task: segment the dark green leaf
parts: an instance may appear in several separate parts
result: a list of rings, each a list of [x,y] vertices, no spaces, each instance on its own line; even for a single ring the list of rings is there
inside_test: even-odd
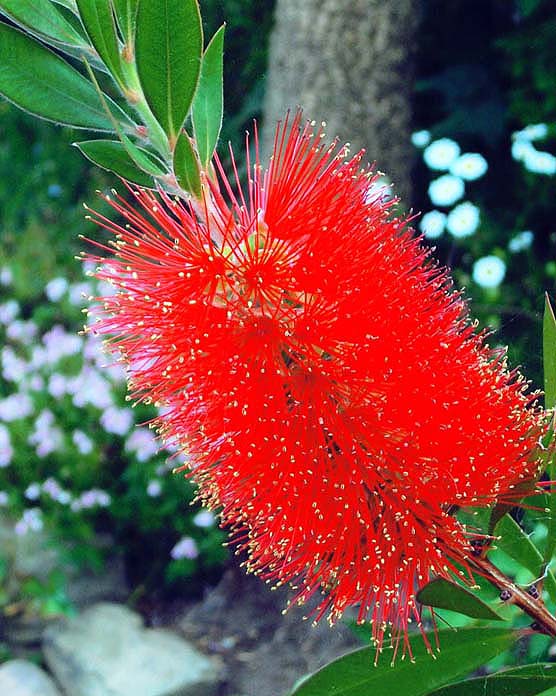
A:
[[[137,14],[136,41],[136,61],[138,73],[145,97],[153,113],[165,131],[173,148],[190,107],[197,84],[199,75],[203,44],[201,20],[197,0],[141,0]]]
[[[498,502],[494,505],[489,519],[488,534],[492,535],[499,521],[503,517],[518,505],[520,499],[522,499],[532,493],[532,482],[527,480],[519,483],[514,486],[514,493],[518,492],[522,493],[521,498],[515,498],[511,503],[503,502]]]
[[[181,188],[192,193],[198,198],[201,196],[201,183],[198,160],[188,135],[185,131],[182,131],[178,139],[174,153],[174,172]]]
[[[36,34],[53,39],[62,43],[73,45],[83,45],[84,40],[49,0],[0,0],[0,12],[11,18],[16,24],[30,29]]]
[[[153,176],[159,176],[165,173],[159,164],[155,162],[149,153],[134,144],[120,129],[118,134],[125,149],[132,160],[141,170]]]
[[[110,0],[77,0],[77,5],[82,23],[94,47],[102,60],[118,83],[123,86],[124,81],[121,66],[119,49],[115,23]]]
[[[485,603],[468,590],[459,585],[442,578],[435,578],[419,591],[416,598],[422,604],[437,608],[446,609],[460,613],[473,618],[489,620],[505,620]]]
[[[472,628],[455,631],[445,630],[437,632],[441,648],[433,660],[427,653],[422,636],[418,634],[411,637],[410,644],[417,663],[399,659],[391,666],[392,651],[386,649],[381,656],[378,666],[374,667],[375,648],[369,647],[354,651],[332,662],[294,687],[290,696],[391,696],[399,694],[405,696],[424,696],[432,690],[444,685],[472,671],[508,649],[516,639],[517,634],[512,630],[488,628]],[[435,636],[429,632],[428,639],[434,646]]]
[[[114,130],[93,86],[89,81],[67,63],[52,52],[19,31],[5,24],[0,24],[0,93],[19,107],[40,117],[63,124],[100,131],[110,131]],[[119,108],[107,98],[112,111],[120,121],[124,120],[129,124],[129,120]]]
[[[154,162],[153,158],[145,156],[143,151],[130,140],[117,122],[110,113],[108,104],[105,96],[102,92],[94,74],[87,62],[86,66],[91,80],[94,85],[100,100],[124,148],[131,159],[141,170],[153,176],[158,176],[165,173],[158,164]]]
[[[77,15],[77,9],[75,0],[54,0],[55,3],[61,5],[65,7]]]
[[[121,32],[126,42],[131,43],[135,35],[136,16],[139,0],[113,0],[113,5]]]
[[[428,696],[535,696],[556,685],[556,664],[552,663],[536,664],[511,669],[491,675],[449,685],[428,694]]]
[[[543,322],[543,356],[544,378],[545,406],[547,409],[552,408],[556,405],[556,319],[547,293],[546,295]]]
[[[203,57],[199,82],[192,106],[192,119],[196,143],[202,165],[206,168],[211,158],[217,143],[222,123],[223,113],[223,51],[225,26],[221,26],[215,34],[206,49]]]
[[[542,555],[529,537],[511,516],[505,515],[498,523],[495,532],[500,538],[496,541],[496,546],[532,573],[535,578],[543,576],[544,564]],[[552,601],[556,601],[556,580],[551,570],[547,570],[544,580],[544,586]]]
[[[147,188],[154,188],[153,178],[139,169],[128,154],[124,146],[120,141],[102,140],[92,140],[75,143],[73,144],[93,163],[131,182]],[[149,157],[149,153],[143,150],[144,157]]]

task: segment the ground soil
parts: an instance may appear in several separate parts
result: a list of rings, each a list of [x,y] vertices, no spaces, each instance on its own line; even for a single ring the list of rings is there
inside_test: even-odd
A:
[[[257,577],[248,576],[236,565],[227,570],[217,586],[207,591],[203,600],[174,613],[169,622],[171,628],[195,643],[204,652],[214,656],[222,663],[224,679],[219,696],[285,696],[297,680],[338,656],[361,645],[346,625],[340,624],[332,628],[324,621],[315,626],[310,620],[302,620],[308,609],[295,607],[284,615],[283,610],[287,603],[288,593],[285,589],[274,591]]]

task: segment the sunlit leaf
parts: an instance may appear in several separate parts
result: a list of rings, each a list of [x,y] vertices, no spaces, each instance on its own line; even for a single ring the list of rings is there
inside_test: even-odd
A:
[[[124,83],[120,60],[120,56],[116,28],[110,0],[77,0],[77,5],[82,22],[89,37],[100,57],[120,85]]]
[[[123,144],[119,141],[103,140],[100,139],[73,143],[90,161],[104,169],[110,171],[132,183],[145,187],[154,188],[154,183],[153,178],[141,170],[137,166],[130,157]],[[143,150],[143,155],[148,158],[150,153]]]
[[[437,608],[446,609],[460,613],[473,618],[489,620],[505,620],[484,602],[468,590],[457,584],[449,581],[443,578],[435,578],[419,591],[416,598],[422,604]]]
[[[0,24],[0,93],[22,109],[43,118],[62,124],[102,131],[114,131],[113,127],[99,99],[94,87],[85,77],[54,53],[16,29],[5,24]],[[106,98],[107,103],[118,121],[131,125],[130,119],[112,101]]]
[[[0,0],[0,12],[6,15],[17,24],[26,28],[30,28],[34,33],[51,38],[59,42],[74,45],[81,45],[85,42],[80,35],[49,0]]]
[[[55,3],[64,6],[75,14],[77,14],[77,8],[75,0],[54,0]]]
[[[112,0],[118,23],[120,30],[125,41],[131,42],[135,34],[136,17],[139,0]]]
[[[542,694],[551,687],[556,686],[556,664],[552,663],[528,665],[508,670],[491,675],[481,677],[449,685],[429,693],[428,696],[536,696]]]
[[[136,61],[138,73],[145,97],[154,115],[165,131],[173,147],[191,105],[199,76],[203,44],[201,20],[197,0],[141,0],[137,14],[136,39]]]
[[[198,87],[194,99],[192,107],[192,119],[195,137],[201,163],[206,168],[211,158],[217,143],[222,123],[223,113],[223,51],[225,26],[222,26],[215,34],[204,53]]]
[[[174,172],[181,188],[192,193],[198,198],[201,196],[201,183],[198,160],[188,135],[185,131],[181,132],[177,142],[174,154]]]
[[[498,523],[495,530],[496,535],[500,537],[496,542],[496,546],[532,573],[535,578],[543,576],[544,568],[543,556],[529,537],[511,516],[505,515]],[[556,601],[556,580],[551,570],[547,570],[544,579],[544,586],[552,601]]]
[[[432,691],[476,669],[510,647],[516,639],[517,633],[508,629],[485,628],[469,628],[456,631],[444,630],[437,632],[441,649],[434,659],[427,653],[421,634],[414,635],[410,640],[415,662],[399,659],[391,666],[392,650],[384,650],[378,665],[374,666],[375,649],[371,647],[356,650],[332,662],[304,680],[293,689],[290,696],[391,696],[399,694],[405,696],[424,696]],[[436,637],[430,632],[427,639],[434,645]]]

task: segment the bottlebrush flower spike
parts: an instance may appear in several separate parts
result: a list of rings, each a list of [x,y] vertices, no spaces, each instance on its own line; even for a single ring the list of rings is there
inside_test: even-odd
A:
[[[300,602],[323,590],[316,616],[336,620],[347,607],[360,605],[359,620],[371,620],[379,644],[389,624],[405,637],[412,616],[420,617],[414,593],[433,576],[447,576],[472,553],[468,532],[451,513],[455,506],[489,506],[538,473],[532,454],[537,444],[539,419],[520,373],[507,371],[502,353],[488,348],[469,320],[466,305],[404,220],[393,217],[384,196],[372,194],[373,173],[360,167],[362,153],[349,160],[345,151],[323,146],[321,136],[298,116],[278,128],[268,171],[263,173],[257,159],[245,194],[234,193],[217,161],[221,186],[206,182],[203,203],[194,206],[143,190],[134,191],[136,206],[119,197],[109,202],[128,222],[123,227],[95,213],[98,223],[115,234],[113,258],[94,257],[97,277],[114,283],[118,294],[100,299],[94,331],[111,336],[111,347],[122,353],[128,366],[131,396],[165,406],[157,424],[162,436],[189,454],[191,475],[199,486],[199,496],[233,531],[237,543],[248,552],[247,568],[275,584],[292,583]]]

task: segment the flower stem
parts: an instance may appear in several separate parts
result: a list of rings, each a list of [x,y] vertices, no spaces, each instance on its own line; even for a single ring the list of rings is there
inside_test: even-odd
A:
[[[468,557],[467,562],[478,570],[482,576],[501,591],[507,590],[511,595],[512,602],[528,615],[534,620],[533,628],[537,631],[551,636],[556,638],[556,618],[548,610],[544,604],[541,597],[536,599],[523,589],[517,585],[505,575],[485,557]]]

